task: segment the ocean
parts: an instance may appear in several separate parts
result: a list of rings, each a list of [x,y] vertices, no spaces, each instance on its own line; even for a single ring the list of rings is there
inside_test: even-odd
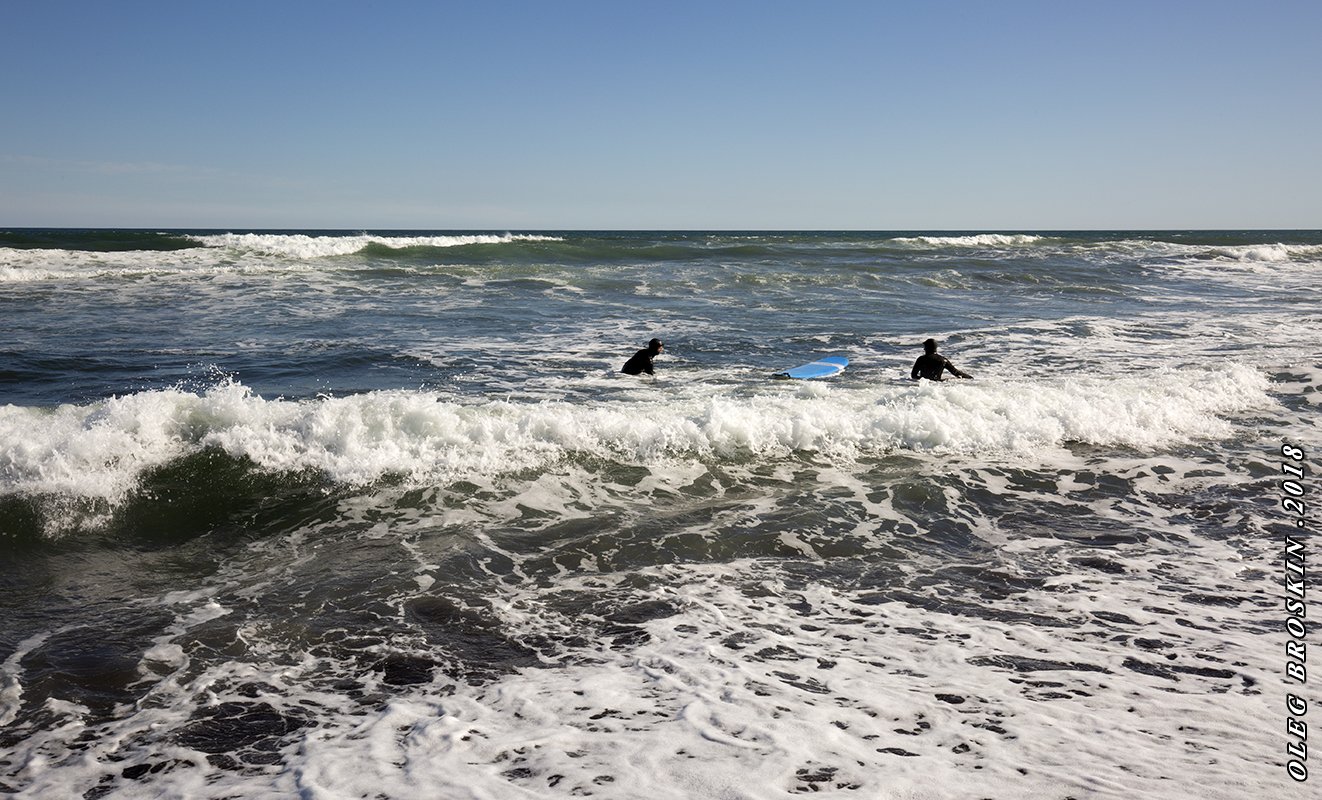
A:
[[[19,798],[656,798],[1165,798],[1305,797],[1299,727],[1322,697],[1301,675],[1311,634],[1303,566],[1315,539],[1322,363],[1322,231],[916,232],[732,232],[138,231],[3,229],[0,245],[0,792]],[[927,337],[972,380],[910,381]],[[850,359],[841,375],[816,381],[773,380],[773,373],[829,354]],[[653,336],[666,343],[652,376],[623,376],[618,368]]]

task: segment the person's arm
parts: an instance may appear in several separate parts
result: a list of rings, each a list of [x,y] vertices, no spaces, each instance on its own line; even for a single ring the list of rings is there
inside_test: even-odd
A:
[[[945,367],[953,374],[959,378],[968,379],[972,378],[972,376],[959,370],[947,359],[945,361]]]
[[[921,362],[921,357],[917,360],[916,360],[911,371],[911,380],[919,380],[919,366]]]
[[[649,375],[654,375],[653,362],[651,358],[647,358],[643,365],[643,371]]]

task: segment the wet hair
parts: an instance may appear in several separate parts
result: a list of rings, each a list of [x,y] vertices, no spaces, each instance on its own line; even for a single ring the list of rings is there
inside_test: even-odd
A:
[[[937,349],[937,340],[930,338],[923,342],[923,346],[926,353],[935,353]]]
[[[663,343],[657,338],[653,338],[648,342],[649,349],[654,350],[659,350],[663,347]]]

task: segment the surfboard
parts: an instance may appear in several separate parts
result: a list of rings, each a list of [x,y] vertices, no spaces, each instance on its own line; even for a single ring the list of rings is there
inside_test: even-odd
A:
[[[773,375],[777,378],[811,379],[831,376],[840,373],[848,364],[848,359],[842,356],[828,356]]]

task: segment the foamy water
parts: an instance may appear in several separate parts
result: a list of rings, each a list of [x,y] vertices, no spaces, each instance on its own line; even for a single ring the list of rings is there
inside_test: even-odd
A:
[[[844,463],[904,450],[1016,456],[1036,464],[1041,454],[1070,444],[1160,448],[1232,435],[1223,414],[1274,409],[1264,376],[1247,367],[1232,366],[1215,370],[1165,370],[1151,376],[1057,380],[1035,383],[992,380],[973,384],[868,387],[845,379],[751,396],[715,389],[673,393],[665,398],[588,404],[568,402],[457,402],[435,392],[393,391],[299,401],[261,398],[242,385],[228,381],[198,394],[176,390],[138,393],[83,406],[64,405],[54,409],[0,407],[0,494],[68,494],[115,501],[134,488],[143,471],[212,447],[271,472],[317,471],[335,483],[362,484],[397,474],[424,486],[550,467],[567,458],[595,458],[648,467],[674,461],[779,460],[803,451]]]
[[[1306,291],[1322,271],[1322,240],[1305,233],[608,234],[187,232],[98,238],[71,231],[63,248],[12,231],[0,251],[0,295],[10,335],[0,367],[0,789],[17,797],[770,798],[802,796],[912,798],[1259,797],[1299,790],[1285,770],[1281,556],[1285,533],[1308,533],[1280,512],[1282,442],[1316,455],[1322,321]],[[908,372],[928,335],[973,381],[913,382]],[[774,381],[773,372],[832,353],[850,358],[848,370],[824,382]],[[618,365],[653,335],[667,341],[653,377],[621,376]]]

